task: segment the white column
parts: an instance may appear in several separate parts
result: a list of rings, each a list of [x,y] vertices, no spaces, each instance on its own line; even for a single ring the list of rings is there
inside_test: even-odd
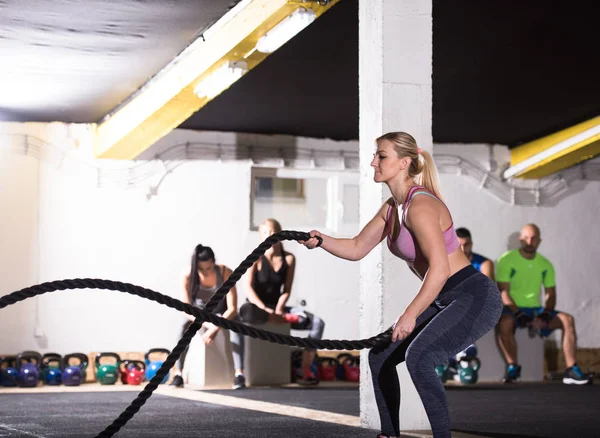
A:
[[[405,131],[414,136],[421,148],[432,151],[432,0],[359,0],[359,80],[360,114],[359,130],[360,144],[360,215],[361,227],[366,224],[390,195],[385,185],[373,183],[373,173],[370,163],[375,150],[374,141],[381,134],[391,131]],[[390,254],[384,243],[372,251],[360,264],[360,327],[361,337],[371,336],[388,328],[403,311],[418,291],[420,283],[402,262]],[[403,430],[429,430],[430,426],[420,399],[404,364],[398,367],[401,391],[400,426]],[[361,363],[360,408],[362,426],[378,429],[381,424],[375,402],[368,363],[368,352],[362,351]]]

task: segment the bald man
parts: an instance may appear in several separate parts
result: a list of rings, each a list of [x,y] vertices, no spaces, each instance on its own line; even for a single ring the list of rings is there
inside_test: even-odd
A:
[[[534,224],[527,224],[520,232],[520,248],[504,253],[497,262],[496,271],[496,280],[502,295],[504,309],[498,324],[498,341],[507,364],[507,369],[504,381],[508,383],[519,379],[521,369],[517,359],[517,346],[514,334],[517,328],[531,327],[543,337],[548,336],[554,329],[563,330],[563,340],[562,345],[567,367],[563,377],[563,383],[580,385],[590,383],[590,376],[582,372],[576,363],[576,335],[574,319],[571,315],[555,310],[556,294],[555,271],[551,262],[536,251],[542,241],[540,229]],[[542,285],[544,287],[545,297],[543,307],[540,298]]]

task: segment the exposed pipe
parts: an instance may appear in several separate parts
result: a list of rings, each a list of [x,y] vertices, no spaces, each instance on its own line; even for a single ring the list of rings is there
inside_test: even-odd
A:
[[[159,186],[174,169],[187,161],[196,160],[212,160],[229,161],[250,160],[258,166],[269,167],[287,167],[301,169],[320,169],[340,172],[357,171],[359,166],[359,151],[343,149],[318,150],[313,148],[277,148],[261,146],[244,146],[197,142],[187,142],[179,144],[175,144],[155,156],[154,160],[135,161],[128,167],[111,168],[105,165],[99,166],[82,159],[77,159],[76,167],[87,166],[97,171],[97,187],[118,187],[131,188],[143,186],[150,187],[149,194],[156,194]],[[537,181],[537,187],[532,187],[530,183],[516,180],[506,181],[496,176],[482,165],[473,162],[457,155],[445,154],[433,154],[440,173],[458,175],[471,178],[477,183],[480,189],[485,190],[504,202],[514,205],[535,206],[550,204],[566,193],[575,181],[600,181],[600,162],[588,161]],[[65,166],[68,156],[63,150],[50,143],[28,135],[9,134],[10,142],[0,142],[0,153],[8,153],[29,156],[58,168]]]

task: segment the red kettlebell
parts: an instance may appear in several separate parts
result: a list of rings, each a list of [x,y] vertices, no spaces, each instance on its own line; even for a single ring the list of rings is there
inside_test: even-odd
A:
[[[120,379],[123,384],[127,384],[127,372],[128,374],[127,366],[130,361],[129,360],[125,360],[121,362],[119,367]]]
[[[124,360],[120,365],[120,376],[122,384],[136,385],[140,385],[143,381],[145,369],[145,362],[138,360]]]
[[[127,384],[132,385],[140,385],[144,379],[145,367],[145,362],[138,360],[130,360],[126,367],[127,371],[128,369],[126,380]]]
[[[355,382],[359,382],[360,378],[360,357],[353,356],[349,358],[345,359],[343,364],[345,373],[345,377],[347,381]]]
[[[337,360],[333,358],[327,357],[323,357],[319,359],[318,375],[318,379],[322,381],[332,381],[336,380],[336,372],[338,364]]]

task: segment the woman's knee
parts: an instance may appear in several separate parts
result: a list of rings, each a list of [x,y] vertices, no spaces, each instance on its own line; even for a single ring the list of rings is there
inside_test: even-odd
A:
[[[322,339],[323,333],[324,333],[325,323],[322,319],[316,316],[313,316],[312,327],[310,334],[310,337],[314,339]]]
[[[435,372],[435,367],[447,359],[447,357],[443,359],[436,359],[433,354],[410,354],[410,350],[407,354],[405,359],[407,368],[411,377],[417,376],[417,375],[427,371]]]

